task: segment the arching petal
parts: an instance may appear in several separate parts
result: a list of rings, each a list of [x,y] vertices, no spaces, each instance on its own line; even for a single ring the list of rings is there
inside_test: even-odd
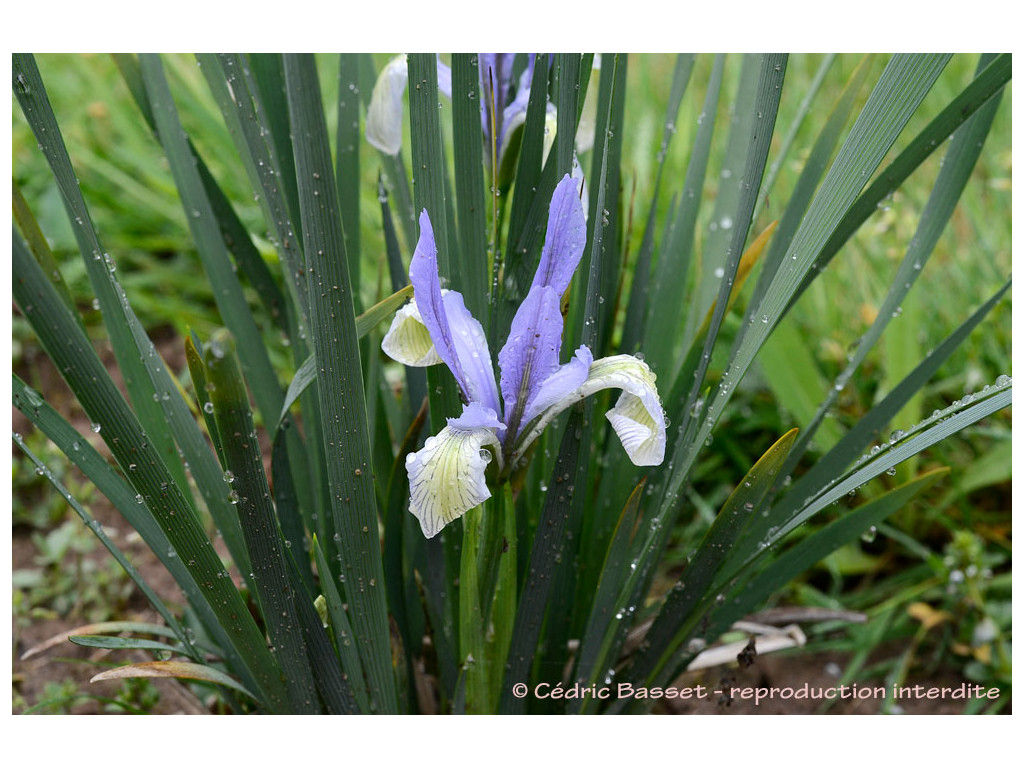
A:
[[[666,438],[666,421],[656,387],[656,377],[644,361],[629,355],[618,355],[594,361],[589,367],[587,378],[580,386],[564,395],[545,409],[533,423],[529,424],[520,439],[516,442],[515,453],[508,459],[513,462],[559,413],[580,400],[600,390],[615,388],[623,390],[616,404],[606,415],[621,441],[631,461],[638,466],[652,466],[660,464],[664,458]]]
[[[582,386],[586,382],[593,359],[592,351],[587,346],[580,346],[571,360],[563,365],[543,382],[527,406],[523,419],[522,424],[527,425],[546,410]]]
[[[387,333],[381,342],[382,349],[389,357],[408,366],[423,367],[439,364],[443,362],[434,345],[429,332],[416,305],[415,299],[411,299],[405,306],[398,310]]]
[[[469,312],[460,293],[451,290],[442,297],[437,262],[437,249],[429,217],[424,209],[420,217],[420,237],[410,265],[410,277],[418,310],[440,357],[453,373],[466,402],[479,402],[498,413],[497,389],[485,334],[481,325]]]
[[[366,138],[371,145],[388,155],[397,155],[401,148],[402,139],[404,94],[408,79],[408,69],[405,53],[390,60],[379,75],[373,89],[366,120]]]
[[[491,446],[499,461],[501,457],[497,431],[504,426],[498,421],[495,412],[475,402],[464,407],[463,415],[456,419],[448,419],[448,425],[436,436],[428,438],[423,449],[406,457],[406,467],[410,485],[410,512],[419,520],[424,536],[431,539],[446,525],[489,498],[491,494],[486,484],[485,474],[492,455],[483,446]]]

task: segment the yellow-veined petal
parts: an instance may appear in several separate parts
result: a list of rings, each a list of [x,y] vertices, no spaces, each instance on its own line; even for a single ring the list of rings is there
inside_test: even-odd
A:
[[[419,521],[424,535],[431,539],[445,526],[492,496],[485,479],[487,466],[495,455],[501,461],[500,445],[496,430],[503,428],[494,411],[477,403],[470,403],[464,410],[462,418],[448,420],[448,424],[438,435],[428,438],[423,448],[407,457],[406,466],[410,487],[410,511]]]
[[[586,381],[545,409],[535,421],[528,425],[521,438],[517,441],[515,451],[510,461],[523,454],[528,446],[559,413],[580,400],[600,390],[617,388],[623,390],[616,404],[606,415],[632,462],[638,466],[654,466],[663,462],[666,442],[666,421],[656,387],[656,377],[644,361],[630,355],[618,355],[597,360],[590,364]]]
[[[382,341],[382,349],[391,358],[406,365],[417,367],[424,367],[439,364],[443,362],[435,347],[413,298],[397,312],[387,333]]]

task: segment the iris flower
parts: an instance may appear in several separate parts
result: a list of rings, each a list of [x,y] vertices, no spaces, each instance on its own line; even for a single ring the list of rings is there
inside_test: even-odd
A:
[[[513,88],[513,62],[516,54],[479,54],[479,66],[482,94],[489,95],[493,84],[495,121],[497,125],[495,135],[500,167],[511,137],[525,122],[534,66],[535,54],[529,54],[527,65],[518,80],[517,87]],[[408,79],[407,57],[403,54],[391,60],[379,74],[371,98],[366,121],[366,137],[371,145],[389,155],[397,155],[401,148],[403,105]],[[452,95],[451,69],[438,60],[438,90],[450,99]],[[482,124],[486,146],[490,148],[492,131],[489,97],[480,99]],[[546,142],[551,143],[555,129],[555,106],[549,103],[547,107],[548,132]]]
[[[617,355],[595,360],[590,348],[581,345],[567,363],[560,363],[562,331],[561,299],[579,263],[586,241],[586,225],[578,181],[566,174],[553,192],[541,260],[529,291],[513,319],[507,341],[498,354],[500,369],[500,395],[483,326],[467,311],[462,294],[441,288],[437,263],[437,249],[427,211],[420,213],[420,236],[409,268],[414,297],[397,313],[381,347],[392,358],[407,365],[422,366],[444,363],[454,375],[464,403],[462,413],[405,460],[410,487],[410,508],[428,539],[436,535],[443,527],[492,496],[485,475],[491,461],[497,462],[497,478],[504,479],[522,460],[528,447],[559,413],[593,393],[610,387],[623,390],[615,405],[606,415],[631,461],[637,466],[654,466],[664,461],[666,422],[655,384],[655,375],[643,361],[631,355]]]

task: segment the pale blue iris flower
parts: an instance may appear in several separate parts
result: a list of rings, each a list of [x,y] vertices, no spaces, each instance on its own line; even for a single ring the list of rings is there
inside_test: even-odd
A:
[[[398,312],[381,346],[390,357],[406,365],[425,366],[444,362],[453,374],[464,402],[462,413],[405,460],[411,493],[410,509],[428,538],[491,496],[485,476],[489,463],[497,461],[497,478],[506,478],[544,428],[561,412],[596,391],[612,388],[623,390],[615,405],[606,415],[631,461],[638,466],[653,466],[663,462],[667,426],[651,369],[640,359],[626,354],[595,360],[589,348],[581,345],[567,363],[560,364],[562,329],[561,301],[583,253],[586,240],[586,225],[578,180],[566,175],[553,192],[544,246],[534,281],[512,322],[507,342],[497,355],[501,372],[499,389],[483,327],[467,310],[461,293],[441,288],[437,263],[437,249],[427,211],[420,215],[420,237],[409,269],[415,297]]]
[[[527,65],[513,89],[513,62],[516,54],[486,54],[479,54],[479,68],[481,80],[481,94],[489,98],[480,98],[482,124],[486,146],[490,148],[492,131],[489,94],[493,83],[495,121],[497,125],[495,137],[499,167],[515,131],[525,123],[534,66],[535,54],[529,54]],[[379,74],[371,98],[366,120],[366,137],[371,145],[389,155],[397,155],[401,148],[404,95],[408,80],[407,57],[403,54],[392,59]],[[438,60],[438,91],[450,99],[452,94],[451,69]],[[556,123],[555,108],[550,102],[547,106],[547,132],[545,137],[546,149],[552,144]]]

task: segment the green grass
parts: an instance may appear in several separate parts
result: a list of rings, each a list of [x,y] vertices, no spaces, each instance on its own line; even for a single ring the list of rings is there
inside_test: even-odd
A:
[[[893,639],[914,638],[913,653],[923,655],[950,648],[971,679],[1008,680],[998,646],[1010,636],[1004,608],[1010,593],[1002,580],[972,583],[950,577],[954,572],[1009,574],[1009,452],[1011,415],[1009,409],[917,458],[919,471],[949,465],[951,475],[893,518],[875,539],[848,546],[790,586],[782,599],[872,609],[868,627],[850,633],[846,646],[822,635],[821,647],[876,648]],[[715,432],[714,450],[704,452],[685,492],[694,507],[679,522],[663,576],[670,577],[746,471],[780,435],[809,419],[881,305],[939,171],[942,152],[935,152],[863,226],[789,314],[764,353],[768,364],[752,367]],[[90,211],[143,325],[150,331],[168,326],[183,336],[191,328],[205,338],[221,324],[209,283],[194,278],[201,265],[164,151],[144,124],[111,58],[103,56],[42,55],[36,58]],[[830,446],[899,381],[908,369],[1004,282],[1011,265],[1010,227],[988,224],[1011,221],[1011,88],[1007,87],[984,151],[954,215],[901,311],[832,409],[811,453]],[[635,56],[629,60],[621,204],[626,215],[635,201],[633,228],[623,235],[631,264],[640,250],[644,219],[651,197],[675,57]],[[190,56],[163,56],[163,62],[182,123],[267,259],[277,259],[258,203],[201,71]],[[940,369],[930,384],[894,418],[890,429],[904,429],[1010,371],[1010,302],[1008,297]],[[13,174],[49,238],[73,298],[91,333],[99,326],[85,272],[52,179],[18,108],[14,108]],[[353,286],[363,307],[373,305],[388,282],[376,194],[378,156],[365,142],[360,150],[362,185],[360,283]],[[680,189],[711,69],[712,57],[699,56],[666,159],[667,188]],[[752,231],[760,232],[782,213],[824,118],[814,114],[803,123],[766,199],[761,200]],[[881,165],[892,159],[938,110],[972,79],[975,56],[957,55],[952,60]],[[788,126],[822,61],[819,55],[791,55],[777,123]],[[821,103],[834,103],[861,57],[838,56],[822,82]],[[286,348],[261,312],[254,289],[245,289],[277,371],[291,367]],[[923,634],[906,609],[917,600],[944,608],[952,618]],[[717,120],[727,122],[740,74],[740,56],[728,58]],[[325,104],[335,104],[338,89],[336,60],[323,56],[319,73]],[[15,366],[31,365],[35,341],[15,317]],[[704,194],[714,200],[723,181],[717,174],[726,142],[715,142]],[[704,204],[696,227],[696,253],[712,241],[714,205]],[[857,492],[866,500],[910,477],[903,467],[899,477],[874,480]],[[970,644],[978,627],[997,627],[988,658]],[[784,374],[795,358],[817,370],[794,385]],[[898,678],[905,660],[875,669],[865,660],[864,672]],[[722,337],[731,341],[740,324],[739,313],[726,317]],[[869,83],[883,71],[885,56],[870,63]],[[440,113],[446,135],[450,135],[452,112],[447,103]],[[658,201],[661,222],[672,202],[664,191]],[[326,109],[327,131],[335,135],[336,110]],[[756,281],[750,280],[739,302],[744,305]],[[865,87],[854,105],[855,114],[868,96]],[[962,529],[975,531],[967,542]]]

